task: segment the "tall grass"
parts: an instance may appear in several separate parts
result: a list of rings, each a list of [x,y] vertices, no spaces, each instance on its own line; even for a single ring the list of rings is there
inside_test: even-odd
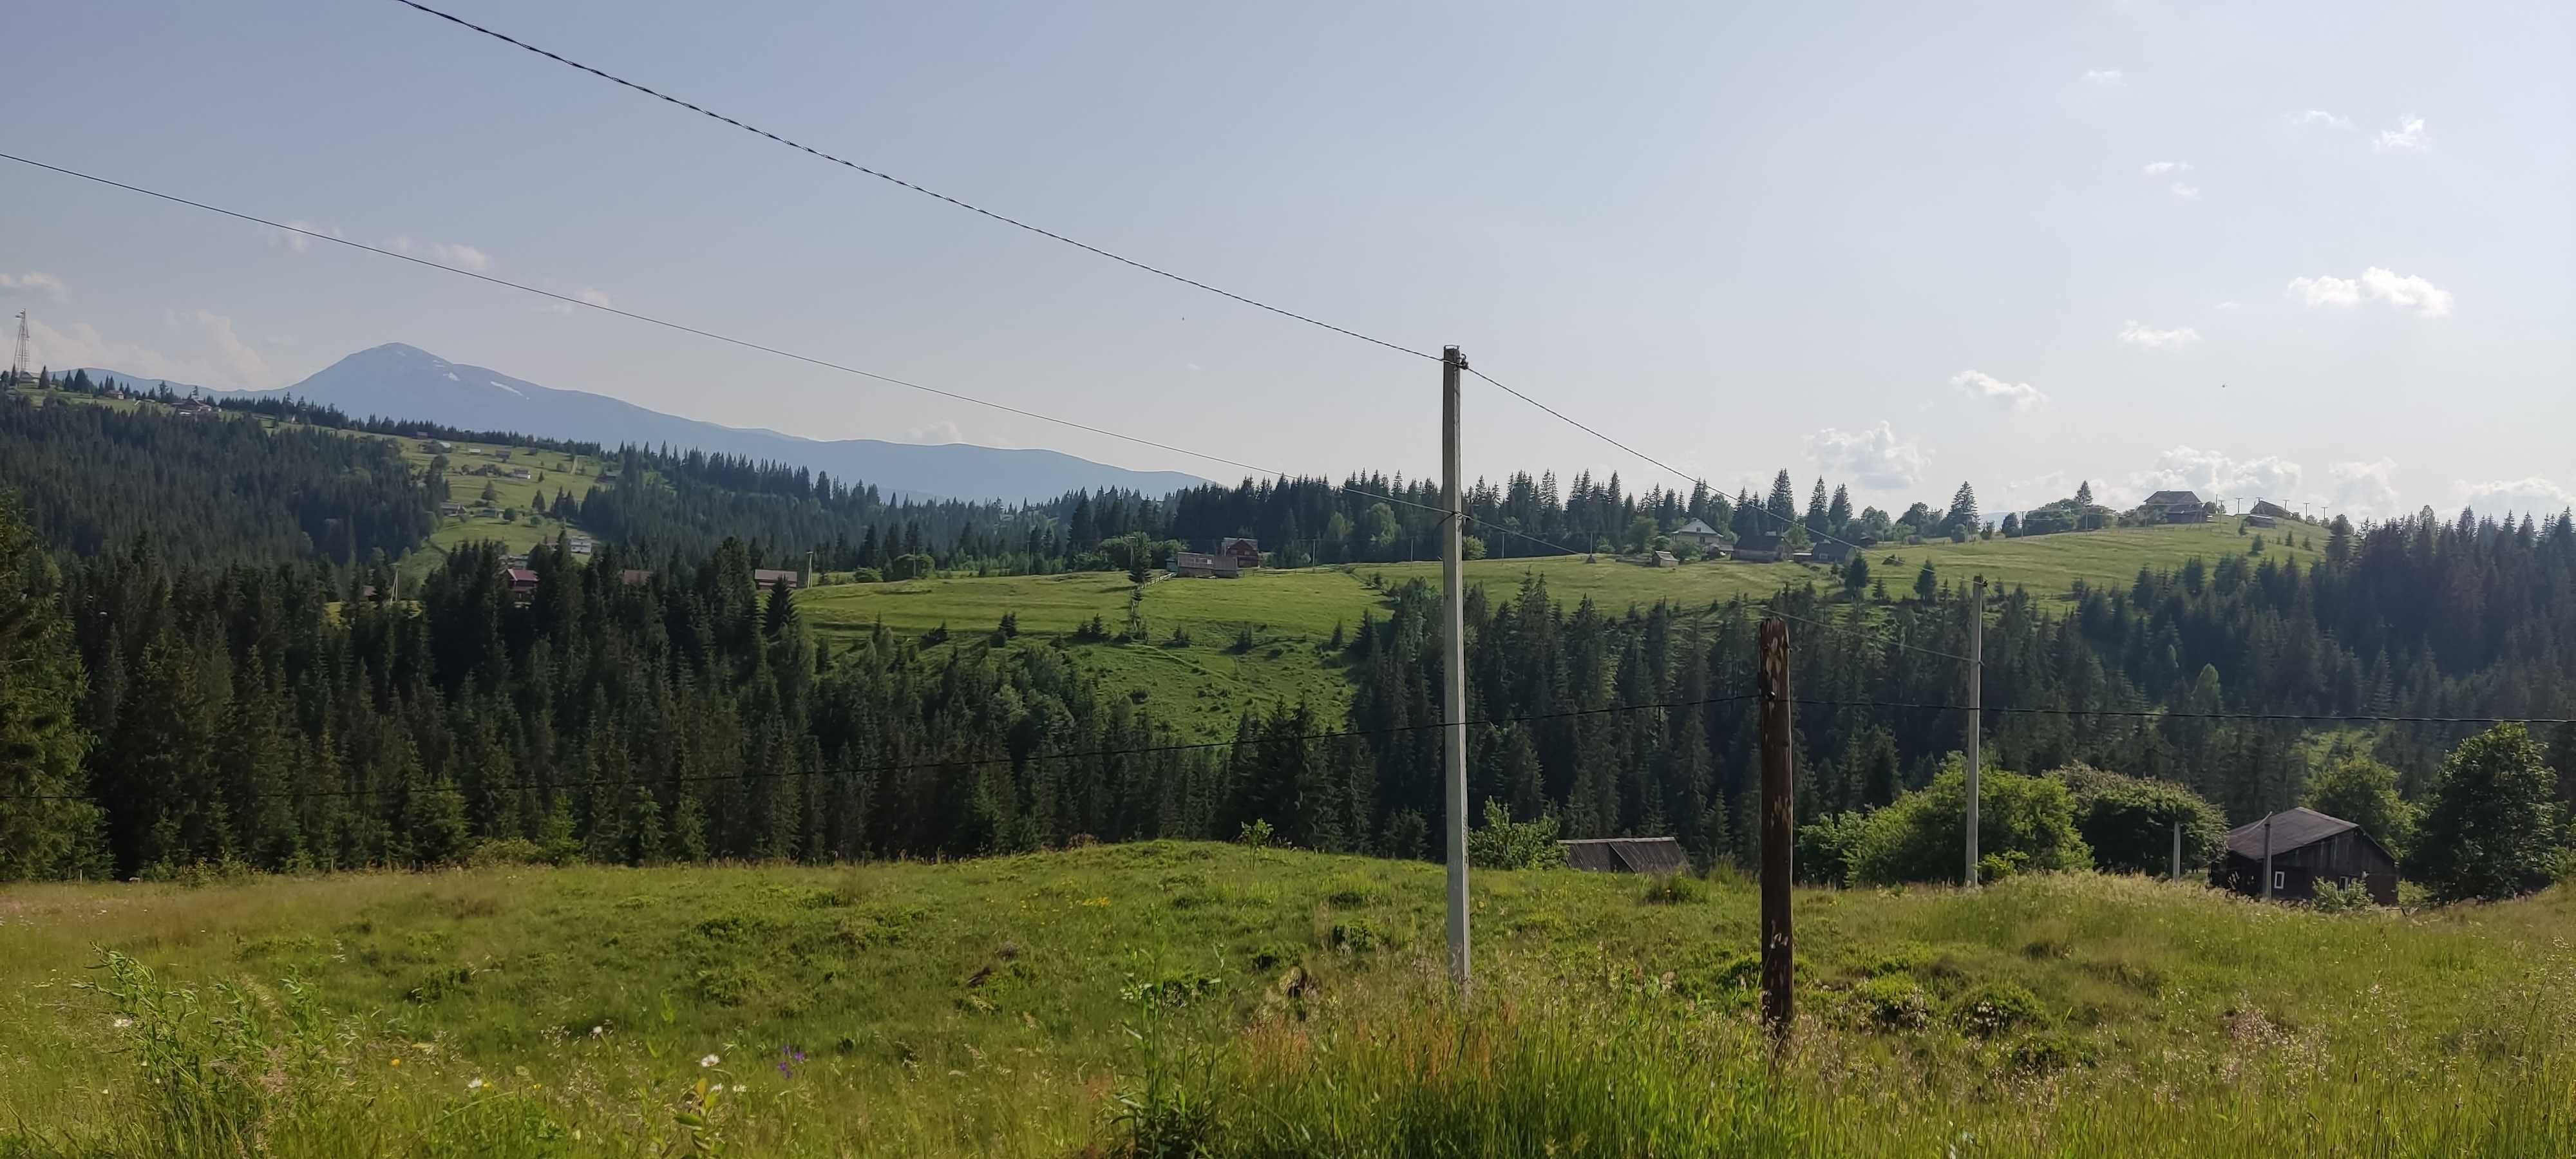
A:
[[[1218,845],[1158,843],[938,866],[652,870],[516,868],[185,886],[50,886],[0,892],[0,1156],[1303,1155],[2576,1156],[2576,905],[2564,893],[2439,913],[2322,915],[2135,879],[2037,876],[1983,890],[1801,891],[1799,1023],[1775,1052],[1751,1015],[1753,891],[1730,881],[1659,890],[1631,878],[1549,871],[1480,874],[1478,986],[1461,1002],[1442,983],[1439,867]]]

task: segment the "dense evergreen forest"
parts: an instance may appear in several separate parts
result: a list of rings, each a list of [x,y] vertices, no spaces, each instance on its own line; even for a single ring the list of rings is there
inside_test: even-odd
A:
[[[314,559],[353,564],[378,551],[396,556],[420,542],[434,525],[437,498],[389,443],[290,426],[269,433],[257,422],[190,416],[162,409],[121,410],[95,405],[39,405],[15,393],[0,394],[0,485],[21,494],[42,541],[58,551],[88,557],[146,535],[175,563],[200,566],[234,562],[278,563]]]
[[[338,603],[328,569],[313,564],[187,569],[144,544],[61,570],[11,519],[2,530],[11,668],[0,679],[0,732],[11,744],[0,873],[149,872],[226,859],[266,868],[433,864],[495,849],[613,861],[957,855],[1150,836],[1228,836],[1257,819],[1298,845],[1424,855],[1438,817],[1437,675],[1429,589],[1399,586],[1347,644],[1355,693],[1344,722],[1297,704],[1244,720],[1233,746],[1171,747],[1145,710],[1097,691],[1055,646],[945,649],[936,659],[883,632],[830,655],[806,636],[785,593],[757,594],[742,543],[631,583],[613,546],[587,568],[539,548],[534,595],[514,600],[490,550],[459,550],[409,604]],[[2315,758],[2297,723],[2204,720],[2184,712],[2562,716],[2576,699],[2576,526],[2439,521],[2426,515],[2336,540],[2328,561],[2305,570],[2237,555],[2057,602],[2015,590],[1992,600],[1987,638],[1990,750],[2001,767],[2035,771],[2078,762],[2188,784],[2239,818],[2298,801]],[[1748,692],[1758,605],[1609,611],[1555,604],[1535,580],[1507,599],[1470,598],[1470,711],[1478,726],[1471,789],[1523,817],[1552,813],[1574,834],[1675,833],[1703,857],[1748,854],[1754,735]],[[1924,781],[1961,739],[1957,711],[1898,707],[1955,701],[1967,611],[1952,577],[1894,603],[1784,592],[1779,610],[1836,628],[1795,627],[1802,810],[1813,815],[1880,805]],[[2401,771],[2412,798],[2471,725],[2381,725],[2349,736]],[[2094,713],[2161,705],[2177,711],[2157,720]]]

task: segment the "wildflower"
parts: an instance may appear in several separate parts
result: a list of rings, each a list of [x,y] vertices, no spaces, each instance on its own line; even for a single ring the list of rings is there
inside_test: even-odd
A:
[[[717,1054],[711,1053],[702,1057],[699,1061],[699,1065],[703,1068],[711,1068],[717,1065],[721,1060]]]
[[[736,1083],[732,1085],[732,1092],[738,1094],[744,1093],[747,1089],[745,1084]]]
[[[480,1089],[486,1085],[484,1079],[478,1076],[472,1079],[466,1084],[469,1091]]]
[[[589,1034],[590,1038],[597,1039],[603,1037],[604,1033],[604,1026],[596,1025],[590,1029]]]
[[[113,1020],[112,1024],[113,1028],[122,1029],[130,1027],[133,1023],[131,1018],[125,1017],[118,1017]]]
[[[400,1057],[395,1057],[389,1060],[389,1066],[393,1066],[398,1067],[402,1061]]]

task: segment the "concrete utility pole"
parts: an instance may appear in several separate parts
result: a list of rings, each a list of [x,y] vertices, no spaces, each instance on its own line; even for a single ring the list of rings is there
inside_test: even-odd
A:
[[[1445,347],[1442,362],[1443,425],[1442,436],[1444,515],[1442,534],[1444,595],[1443,620],[1443,732],[1445,737],[1447,936],[1450,970],[1454,984],[1463,992],[1470,982],[1470,939],[1467,884],[1467,739],[1464,668],[1462,503],[1460,433],[1460,373],[1466,364],[1457,347]]]
[[[2263,839],[2262,896],[2264,900],[2273,900],[2273,888],[2272,817],[2268,812],[2263,822]]]
[[[1792,1021],[1794,969],[1791,911],[1791,883],[1795,837],[1792,726],[1788,626],[1775,617],[1760,625],[1758,666],[1761,771],[1760,854],[1760,955],[1763,1019],[1774,1037],[1786,1035]]]
[[[1981,770],[1982,693],[1982,649],[1983,605],[1986,582],[1980,574],[1973,581],[1971,601],[1970,646],[1966,685],[1967,725],[1966,741],[1965,860],[1964,882],[1972,889],[1980,881],[1979,826],[1979,786]]]

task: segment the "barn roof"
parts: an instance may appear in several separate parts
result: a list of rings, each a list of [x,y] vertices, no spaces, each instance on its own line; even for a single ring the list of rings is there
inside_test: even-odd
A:
[[[1569,867],[1584,870],[1657,874],[1688,873],[1690,865],[1687,855],[1673,837],[1568,840],[1559,843],[1566,849]]]
[[[2356,823],[2333,817],[2302,806],[2269,815],[2271,830],[2271,852],[2275,857],[2360,827]],[[2258,820],[2229,831],[2226,838],[2230,853],[2258,861],[2264,856],[2264,820]]]

